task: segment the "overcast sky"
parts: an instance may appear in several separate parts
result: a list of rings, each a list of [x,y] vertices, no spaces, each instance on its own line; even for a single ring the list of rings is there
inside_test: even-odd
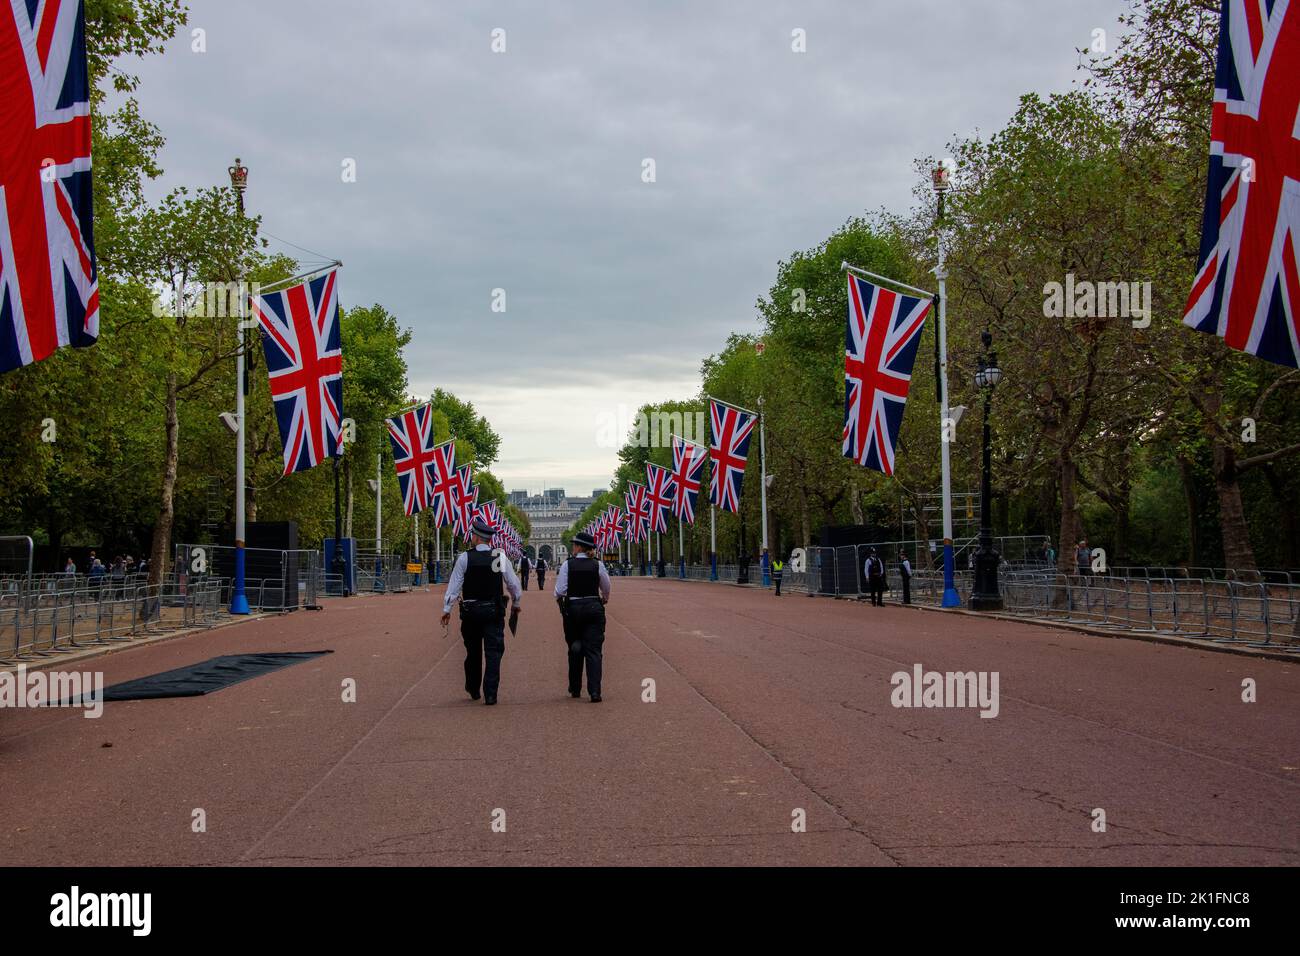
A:
[[[860,0],[776,2],[457,2],[417,0],[191,0],[189,25],[162,56],[122,65],[142,76],[141,108],[166,136],[162,188],[223,182],[236,154],[250,169],[247,203],[271,235],[345,263],[340,286],[344,305],[383,303],[415,334],[406,354],[415,395],[447,387],[485,413],[504,440],[495,471],[509,489],[560,486],[581,494],[607,484],[618,458],[598,441],[601,421],[649,401],[688,397],[698,389],[700,361],[722,347],[728,332],[756,330],[754,301],[770,288],[779,259],[817,244],[851,215],[883,207],[902,212],[910,207],[914,157],[941,154],[952,136],[1000,129],[1025,91],[1064,91],[1078,80],[1078,53],[1101,27],[1113,43],[1124,0]],[[316,257],[273,241],[271,248],[315,265]],[[504,289],[506,312],[492,312],[493,289]],[[495,29],[505,30],[505,53],[491,51]],[[655,160],[655,183],[641,181],[646,158]],[[796,28],[806,35],[806,53],[791,51]],[[355,160],[356,182],[343,182],[344,160]]]

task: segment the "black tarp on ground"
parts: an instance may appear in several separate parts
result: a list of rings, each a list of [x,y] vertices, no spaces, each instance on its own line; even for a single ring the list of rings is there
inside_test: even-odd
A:
[[[104,701],[201,696],[266,673],[332,652],[324,650],[311,652],[255,653],[216,657],[196,664],[110,686],[103,691]]]

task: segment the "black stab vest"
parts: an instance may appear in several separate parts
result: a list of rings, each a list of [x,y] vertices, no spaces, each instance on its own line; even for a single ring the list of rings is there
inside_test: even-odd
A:
[[[463,599],[478,601],[498,599],[502,596],[504,583],[502,572],[493,570],[494,555],[492,551],[480,551],[475,549],[467,552],[467,562],[462,593]]]
[[[597,560],[592,558],[572,558],[567,561],[568,573],[568,596],[572,598],[587,597],[593,597],[599,595],[599,568]]]

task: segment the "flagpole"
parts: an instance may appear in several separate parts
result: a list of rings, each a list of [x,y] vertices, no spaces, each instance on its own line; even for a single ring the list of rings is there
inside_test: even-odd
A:
[[[439,583],[440,560],[440,525],[435,524],[435,558],[433,566],[432,583],[436,584]]]
[[[771,587],[768,535],[768,522],[766,489],[767,485],[766,472],[765,443],[765,425],[763,411],[763,399],[761,394],[758,398],[759,413],[760,449],[760,474],[761,520],[762,524],[761,541],[762,554],[761,558],[762,582],[764,588]]]
[[[941,165],[933,171],[932,179],[937,198],[937,240],[938,252],[936,274],[939,286],[937,335],[939,351],[939,373],[941,416],[941,464],[944,548],[943,553],[944,590],[942,607],[958,607],[961,602],[955,586],[955,563],[953,543],[950,450],[950,435],[947,428],[950,416],[947,375],[946,322],[946,281],[945,248],[943,224],[945,193],[948,187],[948,170]]]
[[[246,430],[245,409],[245,382],[246,378],[245,347],[246,289],[239,289],[239,302],[236,413],[237,425],[235,527],[235,558],[230,610],[230,614],[245,615],[250,613],[245,587],[246,561],[245,543],[246,533],[245,443]],[[242,195],[240,205],[242,211]]]
[[[715,507],[711,501],[710,506],[710,581],[718,581],[717,564]]]
[[[683,524],[681,516],[679,514],[679,577],[685,580],[686,574],[684,551]]]
[[[419,513],[417,510],[414,515],[415,558],[415,562],[418,566],[422,564],[420,552],[419,521]],[[423,567],[417,574],[417,585],[423,575]]]

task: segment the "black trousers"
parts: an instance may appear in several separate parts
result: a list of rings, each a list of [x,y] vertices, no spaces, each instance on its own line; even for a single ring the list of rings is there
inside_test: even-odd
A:
[[[565,639],[568,646],[568,680],[570,693],[581,693],[584,667],[586,671],[587,691],[592,696],[601,696],[603,661],[603,644],[605,637],[605,612],[603,603],[598,600],[583,599],[570,602],[564,620]]]
[[[906,605],[911,603],[910,596],[910,577],[906,576],[902,576],[902,603]]]
[[[871,596],[871,603],[876,606],[883,606],[883,595],[885,583],[883,577],[871,577],[868,583]]]
[[[505,651],[504,628],[505,614],[504,603],[492,602],[486,603],[464,604],[460,605],[461,633],[466,650],[465,669],[465,690],[471,694],[478,694],[481,686],[482,694],[490,699],[497,696],[500,678],[500,663]]]
[[[781,592],[782,577],[781,573],[773,575],[773,579],[775,586],[775,595],[780,596]]]
[[[538,590],[540,591],[544,587],[545,571],[543,570],[537,570]]]
[[[521,584],[521,590],[527,591],[530,574],[526,569],[520,576]]]

